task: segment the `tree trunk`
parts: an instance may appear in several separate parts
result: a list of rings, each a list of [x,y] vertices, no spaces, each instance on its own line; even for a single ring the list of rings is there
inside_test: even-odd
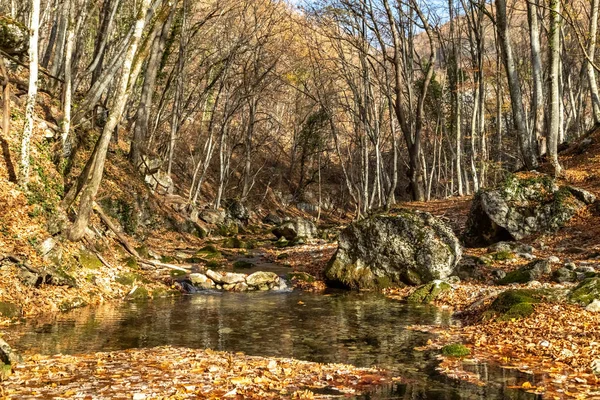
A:
[[[64,114],[61,127],[62,156],[65,158],[69,157],[71,150],[69,138],[71,119],[72,87],[72,62],[73,50],[75,38],[74,23],[72,19],[73,5],[69,4],[68,12],[67,31],[65,55],[65,81],[63,87],[63,110]]]
[[[94,157],[85,182],[81,190],[81,196],[76,219],[72,226],[67,230],[67,237],[74,241],[79,240],[84,236],[85,232],[93,206],[94,200],[101,182],[108,148],[112,135],[120,120],[124,110],[129,94],[127,90],[129,86],[130,73],[139,43],[144,30],[146,14],[149,8],[150,0],[142,0],[135,23],[133,37],[126,54],[121,73],[116,89],[114,105],[101,135],[99,139],[92,157]]]
[[[600,124],[600,98],[597,85],[595,71],[595,70],[591,62],[586,61],[586,69],[588,77],[592,102],[592,108],[595,124]],[[594,60],[597,36],[599,11],[600,0],[591,0],[591,12],[589,32],[590,39],[587,52],[590,59]]]
[[[23,133],[21,148],[21,165],[19,182],[22,187],[27,188],[29,180],[30,160],[30,143],[33,132],[35,108],[38,85],[38,51],[39,29],[40,5],[40,0],[32,0],[32,4],[30,26],[29,55],[30,64],[29,67],[29,87],[26,105],[25,122]]]
[[[144,146],[148,133],[150,114],[152,107],[152,103],[158,70],[163,52],[164,52],[171,27],[176,8],[174,5],[167,20],[163,25],[161,34],[154,41],[148,62],[146,68],[140,99],[135,118],[135,124],[134,131],[129,158],[133,165],[137,167],[140,164]]]
[[[506,13],[506,0],[497,0],[495,4],[497,13],[496,24],[498,36],[501,47],[504,65],[507,75],[514,122],[524,163],[527,169],[535,169],[538,165],[537,156],[529,133],[527,129],[521,89],[520,82],[513,55],[512,46],[510,38]]]
[[[549,39],[550,55],[550,109],[548,139],[548,153],[550,161],[554,169],[555,176],[561,175],[561,167],[559,163],[557,150],[561,126],[560,109],[561,98],[560,93],[560,10],[561,0],[550,0],[550,35]]]
[[[531,60],[532,66],[533,90],[532,105],[531,107],[533,115],[533,134],[536,140],[534,143],[538,146],[538,155],[544,155],[546,152],[545,136],[543,131],[544,117],[543,73],[541,57],[539,23],[538,11],[539,5],[539,0],[527,2],[528,19],[530,30]]]

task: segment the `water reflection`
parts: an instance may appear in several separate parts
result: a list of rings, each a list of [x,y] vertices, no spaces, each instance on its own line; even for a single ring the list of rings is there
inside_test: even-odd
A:
[[[403,328],[413,324],[451,324],[450,314],[430,307],[414,307],[373,294],[335,293],[324,295],[296,292],[292,293],[214,293],[151,301],[144,303],[128,303],[74,311],[46,321],[30,321],[12,332],[20,337],[14,342],[16,348],[24,352],[49,354],[62,353],[84,353],[166,345],[244,352],[251,355],[289,357],[319,362],[338,362],[364,366],[378,366],[396,371],[404,377],[408,383],[379,389],[365,398],[384,399],[527,398],[534,398],[521,392],[503,390],[503,370],[493,369],[488,375],[491,385],[481,388],[446,380],[435,375],[433,355],[412,350],[428,341],[428,335]]]

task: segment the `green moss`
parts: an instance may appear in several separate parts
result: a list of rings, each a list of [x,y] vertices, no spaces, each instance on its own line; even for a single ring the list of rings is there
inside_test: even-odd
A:
[[[514,283],[528,283],[531,279],[531,275],[529,271],[519,269],[511,272],[507,273],[505,277],[496,282],[501,285],[506,285]]]
[[[515,258],[515,254],[509,251],[503,250],[504,251],[499,251],[492,254],[491,255],[492,258],[497,261],[503,261],[510,260]]]
[[[412,269],[409,268],[404,275],[403,280],[405,282],[409,285],[420,285],[424,282],[423,281],[421,277],[417,272]]]
[[[149,283],[150,281],[148,279],[141,275],[134,273],[127,273],[119,275],[115,279],[115,281],[123,285],[128,286],[133,286],[134,283],[140,282],[145,283]]]
[[[444,282],[432,282],[421,286],[412,293],[407,297],[407,302],[415,304],[428,304],[435,300],[440,294],[451,289],[451,287],[448,283]]]
[[[172,256],[162,255],[161,258],[161,262],[164,263],[172,263],[177,262],[177,258]]]
[[[455,344],[450,344],[443,347],[442,349],[442,353],[444,356],[451,357],[463,357],[467,356],[471,354],[470,350],[465,346],[461,344],[457,343],[453,343]]]
[[[103,265],[99,258],[93,253],[87,250],[81,250],[78,255],[78,259],[80,264],[83,268],[95,270],[100,269]]]
[[[254,266],[255,265],[250,262],[240,260],[233,262],[233,267],[237,269],[248,269],[254,267]]]
[[[277,260],[285,260],[289,258],[289,254],[287,253],[282,253],[277,256]]]
[[[218,232],[220,236],[233,236],[238,234],[239,232],[239,228],[237,224],[232,223],[230,224],[223,224],[218,226]]]
[[[0,302],[0,315],[7,318],[13,318],[20,317],[22,313],[22,312],[21,308],[14,304],[7,302]]]
[[[128,294],[128,298],[132,300],[145,300],[149,298],[149,294],[148,290],[144,287],[137,287],[133,292],[133,293]]]
[[[233,236],[224,240],[221,245],[225,248],[230,248],[241,249],[246,248],[246,243],[238,238],[237,236]]]
[[[316,281],[315,277],[307,273],[303,272],[295,272],[287,274],[287,280],[292,281],[298,281],[312,283]]]
[[[149,250],[147,246],[146,245],[142,245],[142,246],[135,248],[135,249],[139,255],[143,258],[148,258],[149,256]]]
[[[600,278],[588,278],[581,282],[578,286],[573,289],[569,295],[569,299],[571,302],[585,306],[589,304],[596,299],[600,299]]]
[[[220,252],[219,251],[214,245],[210,244],[201,248],[198,252],[205,253],[211,253],[215,254]]]
[[[518,319],[528,317],[534,313],[534,306],[530,303],[520,303],[514,305],[507,311],[502,315],[498,317],[498,320],[503,321],[509,321],[513,319]]]
[[[540,299],[544,299],[551,296],[551,293],[541,290],[530,290],[524,289],[522,290],[508,290],[498,295],[487,311],[484,315],[484,320],[492,319],[507,320],[523,318],[531,315],[534,311],[533,304],[539,303]]]
[[[5,364],[1,362],[0,363],[0,381],[2,381],[8,379],[12,373],[12,368],[10,364]]]
[[[170,270],[170,276],[173,278],[177,278],[182,277],[187,275],[187,274],[185,271],[177,270],[172,269],[174,270]]]
[[[128,267],[133,270],[137,270],[139,269],[139,265],[137,260],[135,257],[131,256],[132,257],[128,257],[125,262]]]

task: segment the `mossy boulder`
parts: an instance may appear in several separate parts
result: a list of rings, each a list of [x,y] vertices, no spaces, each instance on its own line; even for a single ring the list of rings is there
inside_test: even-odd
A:
[[[462,249],[458,240],[452,231],[444,222],[428,213],[414,210],[403,210],[397,215],[378,215],[353,223],[340,233],[338,249],[325,270],[325,275],[328,285],[359,289],[377,288],[383,277],[390,284],[402,284],[419,285],[439,279],[443,280],[452,274],[462,255]]]
[[[527,283],[532,281],[541,279],[541,278],[550,274],[551,272],[550,263],[546,260],[536,260],[514,271],[507,273],[503,278],[496,281],[497,284],[504,285],[516,283]]]
[[[6,53],[12,55],[23,55],[28,52],[29,36],[27,27],[21,23],[7,16],[0,15],[0,49]]]
[[[236,269],[249,269],[254,267],[254,264],[248,261],[242,260],[238,260],[233,263],[233,268]]]
[[[573,289],[569,295],[569,300],[574,303],[584,306],[588,305],[596,299],[600,300],[600,278],[595,277],[586,279]]]
[[[451,290],[451,286],[447,283],[442,281],[436,281],[423,285],[419,287],[412,293],[407,297],[407,302],[415,304],[428,304],[432,302],[442,293]]]
[[[508,290],[499,294],[484,315],[484,319],[510,320],[522,318],[530,316],[534,311],[534,304],[539,303],[542,293],[534,290]]]
[[[559,187],[551,177],[543,174],[539,174],[535,176],[522,177],[515,175],[511,175],[501,184],[496,188],[480,190],[474,197],[464,234],[464,240],[467,245],[475,247],[484,246],[504,240],[519,240],[534,233],[549,232],[555,231],[566,223],[582,208],[587,204],[591,204],[596,199],[592,194],[581,189],[568,186]]]
[[[282,237],[289,241],[294,241],[300,239],[311,239],[316,237],[318,233],[316,225],[311,221],[299,217],[293,220],[285,222],[272,230],[272,233],[279,239]]]
[[[461,344],[457,343],[453,343],[455,344],[450,344],[443,347],[442,350],[442,354],[447,357],[455,357],[455,358],[467,356],[471,354],[470,350],[465,346]]]

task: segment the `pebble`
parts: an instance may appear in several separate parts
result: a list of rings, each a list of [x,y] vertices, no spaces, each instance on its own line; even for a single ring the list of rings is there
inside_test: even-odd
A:
[[[547,258],[547,261],[551,263],[560,263],[560,259],[556,256],[551,256]]]

